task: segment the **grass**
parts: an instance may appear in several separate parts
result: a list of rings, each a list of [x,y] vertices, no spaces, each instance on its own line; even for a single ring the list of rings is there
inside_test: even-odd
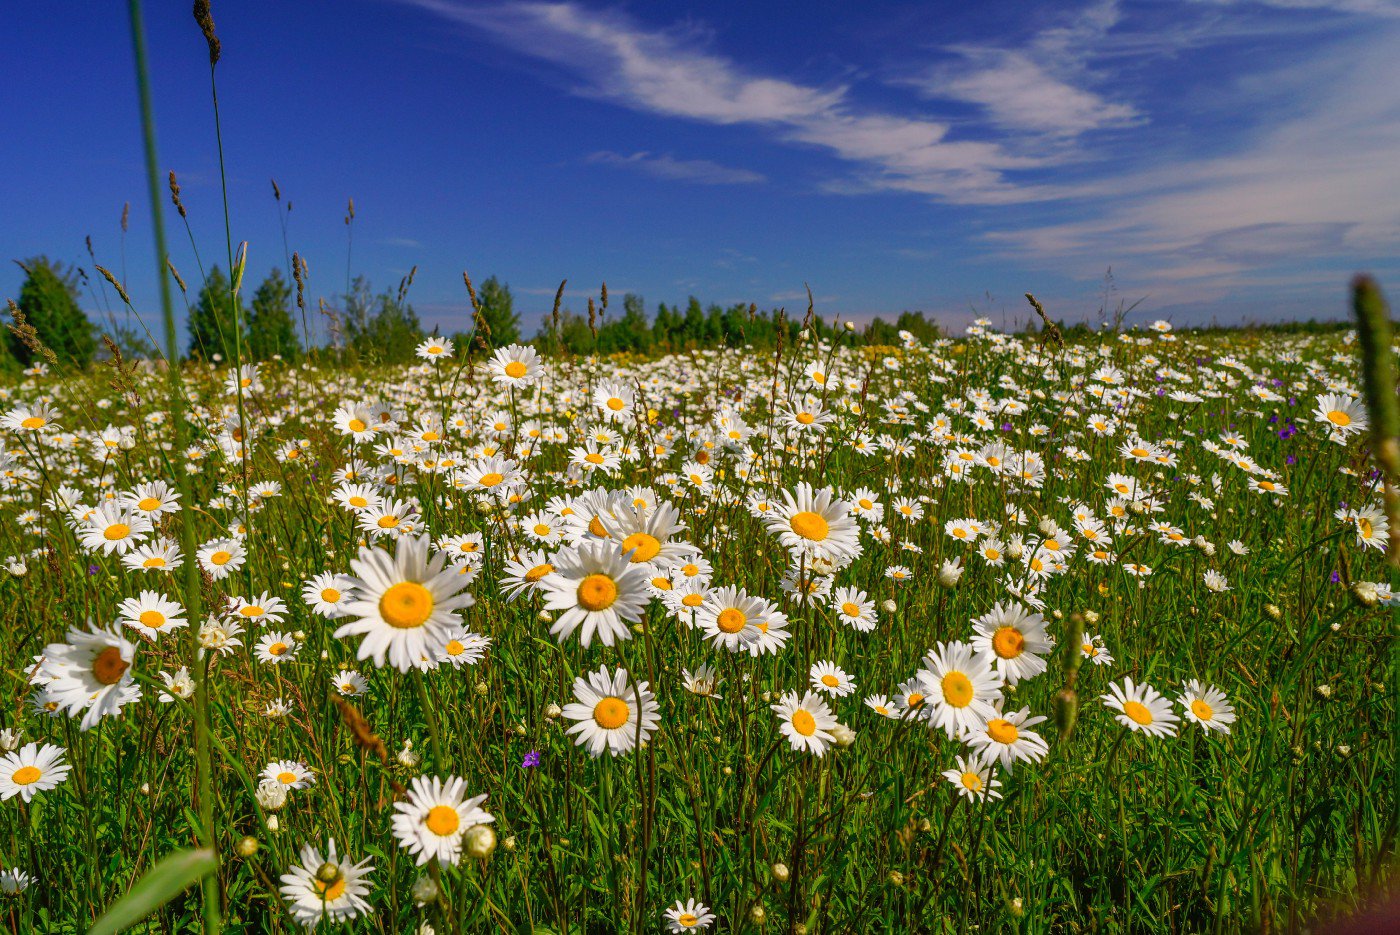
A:
[[[718,352],[642,361],[551,360],[546,385],[511,393],[451,361],[391,372],[269,365],[248,397],[251,485],[275,480],[281,491],[240,506],[241,462],[163,452],[162,375],[137,371],[119,397],[100,374],[76,378],[31,377],[7,390],[11,407],[52,395],[60,412],[52,431],[7,433],[19,473],[6,491],[0,549],[29,566],[0,583],[11,727],[64,748],[73,773],[54,790],[4,803],[5,865],[32,873],[36,884],[0,906],[17,931],[80,931],[160,857],[201,840],[192,705],[157,703],[160,675],[186,663],[180,632],[136,644],[131,673],[145,696],[87,731],[26,704],[30,661],[69,627],[116,622],[121,601],[149,588],[182,600],[179,576],[135,571],[82,547],[70,519],[45,505],[65,482],[85,504],[188,470],[193,502],[159,523],[171,535],[184,518],[201,544],[224,538],[236,520],[249,526],[247,565],[221,582],[200,573],[205,607],[269,592],[288,604],[282,623],[248,627],[242,650],[203,661],[213,750],[211,807],[220,905],[231,930],[295,931],[275,887],[303,843],[334,837],[344,854],[373,859],[371,908],[350,930],[401,932],[427,921],[438,930],[657,931],[675,899],[702,899],[723,931],[1220,931],[1297,928],[1318,914],[1347,910],[1384,881],[1394,842],[1393,612],[1347,583],[1384,579],[1382,557],[1332,514],[1376,495],[1358,442],[1332,444],[1309,410],[1324,380],[1357,382],[1348,349],[1334,338],[1173,340],[1132,334],[1060,349],[987,333],[928,348],[793,347],[779,359]],[[632,639],[610,647],[551,638],[536,596],[513,601],[501,594],[502,561],[526,545],[514,521],[558,494],[649,485],[680,507],[688,538],[714,566],[713,580],[780,603],[794,637],[780,653],[753,658],[718,650],[653,600]],[[1189,544],[1171,544],[1131,511],[1112,529],[1116,562],[1094,564],[1080,550],[1040,593],[1056,648],[1048,672],[1008,691],[1009,705],[1047,716],[1048,757],[1002,774],[1002,800],[967,801],[941,776],[965,747],[919,721],[883,719],[859,702],[869,692],[894,696],[937,642],[969,639],[972,621],[1027,581],[1023,561],[993,568],[944,531],[945,522],[973,516],[1036,549],[1043,517],[1072,532],[1071,503],[1109,517],[1109,472],[1138,477]],[[480,532],[485,544],[464,622],[493,643],[477,665],[409,674],[356,659],[357,644],[301,601],[302,582],[348,564],[367,545],[350,512],[330,502],[335,470],[355,457],[398,480],[391,496],[419,502],[422,525],[436,536]],[[868,635],[843,625],[826,601],[784,594],[784,573],[811,575],[743,505],[748,493],[790,490],[802,482],[880,492],[888,541],[862,535],[863,554],[834,578],[895,606]],[[341,399],[381,399],[400,412],[403,437],[423,418],[466,412],[469,426],[423,452],[514,456],[524,467],[526,502],[506,506],[350,444],[329,423]],[[461,776],[495,818],[495,854],[441,870],[442,902],[419,908],[410,894],[420,869],[390,834],[394,786],[420,773]],[[657,694],[662,724],[645,749],[591,759],[549,707],[572,702],[572,679],[603,664],[631,671]],[[959,442],[915,440],[909,457],[857,454],[850,441],[863,433],[913,440],[941,422],[973,427],[952,405],[981,389],[1029,406],[966,438],[1044,454],[1048,471],[1039,489],[979,467],[968,484],[949,481],[942,460]],[[1222,688],[1239,715],[1227,736],[1183,722],[1176,738],[1127,733],[1096,698],[1129,674],[1173,696],[1192,677]],[[831,659],[854,678],[856,693],[830,702],[857,739],[817,757],[788,748],[769,703],[807,686],[809,664]],[[639,452],[617,474],[570,480],[567,449],[600,422],[589,393],[605,379],[635,388],[637,417],[618,425],[616,448]],[[700,451],[715,412],[741,407],[758,457],[745,481],[733,451],[711,450],[716,483],[705,493],[664,484]],[[837,377],[815,394],[837,418],[824,434],[764,440],[770,387],[802,408],[807,363]],[[1112,364],[1134,396],[1112,439],[1086,430],[1085,376]],[[187,367],[193,429],[209,450],[234,403],[220,371]],[[298,760],[317,777],[273,813],[256,802],[256,775],[272,760]],[[1251,493],[1246,473],[1201,446],[1229,432],[1288,495]],[[359,739],[337,708],[331,682],[345,668],[367,676]],[[1115,663],[1065,667],[1071,630],[1080,624],[1101,636]],[[301,647],[291,663],[260,664],[249,650],[266,631],[292,632]],[[152,932],[194,926],[201,902],[193,891],[162,908]],[[1129,425],[1179,461],[1170,468],[1121,456]],[[680,671],[714,665],[722,700],[687,693]],[[560,429],[560,439],[523,452],[525,419]],[[1167,384],[1213,396],[1186,404],[1156,393],[1155,374],[1172,371]],[[105,426],[127,427],[130,444],[98,452],[90,436]],[[505,409],[518,419],[503,438],[479,432],[485,414]],[[918,523],[893,517],[896,494],[923,505]],[[1068,737],[1062,689],[1073,678],[1078,721]],[[1277,380],[1283,401],[1259,403],[1247,390]],[[964,563],[956,586],[938,583],[946,560]],[[1230,591],[1207,590],[1207,569],[1225,574]],[[421,760],[411,769],[394,756],[408,741]],[[291,706],[284,718],[264,714],[276,698]],[[886,577],[893,564],[912,570],[903,584]]]

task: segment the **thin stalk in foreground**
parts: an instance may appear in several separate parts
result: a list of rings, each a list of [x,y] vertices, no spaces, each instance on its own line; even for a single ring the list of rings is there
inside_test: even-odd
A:
[[[150,196],[160,300],[165,331],[170,419],[175,435],[176,451],[184,451],[189,443],[188,424],[184,417],[185,399],[178,353],[176,329],[166,268],[167,251],[163,221],[154,120],[141,0],[128,0],[141,117],[147,181]],[[216,857],[211,776],[207,689],[200,660],[199,631],[203,615],[199,577],[195,560],[197,542],[193,526],[193,499],[188,473],[179,470],[174,478],[184,507],[179,516],[181,546],[184,556],[184,597],[192,625],[188,626],[187,666],[194,683],[194,729],[196,740],[196,774],[200,825],[197,831],[202,846],[214,851]],[[215,935],[221,930],[217,870],[202,879],[202,905],[205,932]]]

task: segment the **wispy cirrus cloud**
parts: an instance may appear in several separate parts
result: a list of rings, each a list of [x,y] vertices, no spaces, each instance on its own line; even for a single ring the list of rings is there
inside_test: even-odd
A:
[[[739,185],[763,183],[767,178],[760,173],[747,169],[725,166],[705,159],[678,159],[668,154],[654,154],[643,151],[625,155],[610,151],[599,151],[586,156],[586,162],[636,171],[656,178],[710,185]]]
[[[591,9],[574,2],[535,2],[481,5],[445,0],[402,0],[450,20],[486,32],[517,51],[557,66],[573,77],[572,93],[609,100],[639,111],[719,125],[751,125],[769,130],[782,140],[820,149],[853,166],[856,177],[832,187],[838,190],[896,190],[917,192],[955,203],[989,204],[1037,201],[1060,196],[1054,188],[1017,179],[1012,174],[1051,165],[1057,157],[1041,154],[1019,154],[994,141],[950,138],[951,123],[925,116],[902,114],[860,103],[847,85],[820,87],[758,74],[728,57],[710,51],[695,30],[646,28],[620,12]]]

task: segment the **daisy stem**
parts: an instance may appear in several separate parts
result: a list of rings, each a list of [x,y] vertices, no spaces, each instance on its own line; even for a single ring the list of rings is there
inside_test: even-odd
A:
[[[435,772],[440,776],[447,776],[448,766],[444,753],[439,729],[427,688],[425,673],[420,669],[414,668],[414,681],[420,703],[426,722],[433,754]]]

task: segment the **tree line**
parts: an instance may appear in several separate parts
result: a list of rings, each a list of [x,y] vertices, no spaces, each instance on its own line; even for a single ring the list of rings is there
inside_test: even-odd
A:
[[[191,297],[184,290],[187,314],[186,357],[195,360],[299,360],[309,353],[361,362],[398,364],[413,361],[415,348],[430,335],[408,297],[409,276],[395,289],[375,291],[365,276],[355,278],[336,305],[310,312],[296,307],[294,289],[281,269],[273,267],[245,300],[244,289],[235,294],[229,276],[216,264]],[[754,304],[704,305],[693,296],[684,305],[659,303],[649,316],[642,296],[630,292],[623,297],[620,313],[606,302],[589,300],[587,314],[564,308],[544,315],[531,342],[544,354],[663,353],[710,347],[772,346],[780,340],[790,343],[804,326],[825,338],[835,337],[837,326],[816,315],[790,315],[783,309],[759,310]],[[83,367],[107,353],[98,342],[99,329],[82,310],[80,289],[87,279],[85,271],[37,256],[20,264],[27,273],[15,306],[42,343],[52,350],[61,364]],[[473,353],[522,341],[521,322],[510,287],[492,275],[476,289],[472,329],[435,334],[452,338],[461,353]],[[871,344],[897,344],[902,329],[925,341],[938,337],[938,327],[920,312],[903,312],[893,324],[877,318],[860,333]],[[106,330],[124,357],[156,357],[145,329],[121,324],[112,316]],[[0,346],[0,368],[28,367],[37,360],[36,346],[11,328]]]

